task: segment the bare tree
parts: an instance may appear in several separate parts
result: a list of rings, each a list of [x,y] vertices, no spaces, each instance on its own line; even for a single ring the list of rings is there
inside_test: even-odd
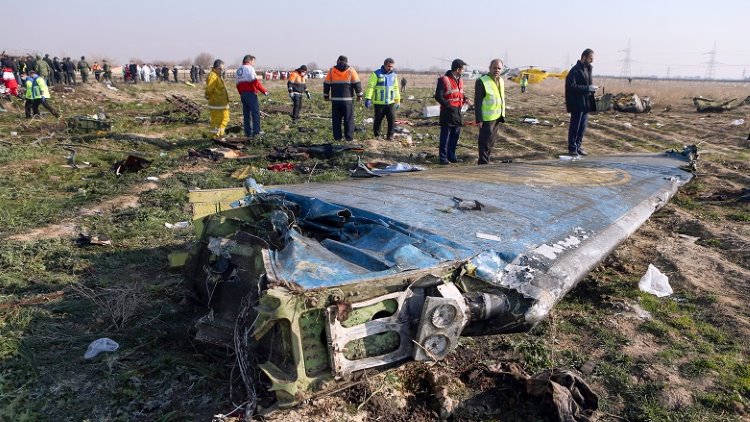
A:
[[[194,64],[202,68],[208,68],[212,67],[214,59],[214,56],[209,53],[203,52],[196,56],[196,57],[194,61]]]
[[[318,67],[317,63],[313,61],[314,62],[310,62],[306,65],[309,71],[311,71],[317,69],[318,69]]]
[[[130,58],[129,61],[129,63],[134,63],[138,65],[143,65],[144,61],[142,59],[136,58]]]
[[[190,67],[192,63],[193,62],[191,58],[187,58],[182,60],[177,63],[178,65],[184,68]]]

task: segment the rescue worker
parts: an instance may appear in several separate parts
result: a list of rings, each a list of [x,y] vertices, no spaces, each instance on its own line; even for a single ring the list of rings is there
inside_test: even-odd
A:
[[[49,79],[50,73],[52,73],[46,61],[41,58],[40,56],[36,56],[36,61],[35,65],[37,74],[45,80],[45,83]]]
[[[96,60],[92,67],[92,70],[94,74],[96,81],[99,82],[101,81],[102,67]]]
[[[53,86],[56,82],[55,83],[54,72],[53,63],[52,59],[49,58],[49,54],[45,54],[44,58],[43,59],[47,64],[49,71],[48,78],[46,79],[48,86]]]
[[[87,62],[84,56],[81,56],[81,60],[79,61],[77,66],[79,71],[81,75],[82,83],[87,83],[89,74],[92,69],[91,68]]]
[[[367,89],[364,96],[365,100],[365,107],[368,108],[374,103],[374,114],[373,133],[376,138],[380,136],[380,129],[383,118],[385,117],[387,121],[387,131],[386,140],[392,140],[394,134],[395,112],[400,106],[400,100],[399,79],[394,69],[396,64],[391,57],[385,59],[383,65],[371,74],[368,81]]]
[[[174,82],[176,83],[180,82],[178,80],[178,70],[175,64],[172,69],[173,76],[174,78]]]
[[[340,55],[337,60],[337,64],[329,70],[324,81],[324,101],[331,101],[332,109],[332,126],[333,136],[335,141],[341,141],[344,136],[347,141],[353,141],[354,129],[354,122],[353,99],[355,93],[357,101],[361,101],[363,95],[360,79],[356,70],[348,65],[348,60],[346,56]],[[342,134],[341,128],[343,120],[344,133]]]
[[[32,117],[32,110],[34,115],[39,115],[39,104],[43,105],[48,111],[56,117],[60,116],[58,112],[47,102],[47,99],[51,97],[45,80],[36,74],[36,71],[32,70],[27,74],[23,74],[21,76],[26,88],[25,95],[26,100],[25,107],[25,115],[28,119]]]
[[[303,93],[309,100],[311,97],[306,84],[307,65],[302,65],[292,72],[291,72],[288,78],[287,85],[290,98],[292,101],[293,107],[291,116],[293,122],[298,122],[300,113],[302,106],[302,97]]]
[[[68,57],[67,57],[64,62],[64,66],[67,76],[69,84],[74,85],[77,83],[76,79],[75,70],[75,66],[72,60]]]
[[[254,67],[255,61],[255,56],[248,54],[243,57],[243,64],[237,70],[235,74],[236,82],[236,87],[241,99],[243,112],[243,129],[246,137],[257,136],[261,134],[260,117],[260,112],[257,94],[261,93],[266,96],[270,94],[257,77]]]
[[[463,124],[462,119],[462,107],[465,103],[471,105],[471,101],[465,97],[463,87],[462,73],[466,64],[462,59],[456,59],[452,61],[451,70],[446,71],[445,75],[438,79],[434,98],[440,105],[440,114],[439,118],[440,128],[439,163],[444,165],[459,162],[455,152]]]
[[[108,60],[103,60],[102,68],[104,81],[111,83],[112,74],[111,65],[106,61]]]
[[[403,76],[400,82],[400,89],[401,93],[404,93],[406,89],[407,85],[407,79],[404,77]]]
[[[521,92],[524,93],[525,93],[529,82],[528,78],[529,78],[528,74],[523,74],[520,81]]]
[[[54,80],[55,84],[62,84],[63,82],[63,76],[64,72],[62,64],[57,57],[54,57],[52,63],[52,67],[54,76]]]
[[[594,111],[596,106],[594,94],[598,88],[592,81],[592,68],[591,64],[594,59],[594,51],[588,48],[582,52],[580,60],[573,66],[566,77],[565,92],[565,98],[566,110],[571,114],[568,135],[568,154],[575,157],[588,155],[581,147],[583,137],[586,129],[589,112]]]
[[[2,78],[6,89],[8,94],[12,96],[18,96],[18,84],[14,74],[13,69],[9,66],[4,65],[2,68]]]
[[[488,74],[484,75],[475,82],[475,121],[481,124],[478,139],[478,149],[479,153],[478,162],[479,165],[490,163],[490,157],[492,148],[496,140],[498,131],[502,123],[505,123],[505,112],[506,108],[505,99],[504,81],[501,75],[503,68],[503,62],[499,59],[493,59],[490,64]]]
[[[207,77],[205,92],[205,96],[208,100],[208,107],[210,111],[210,119],[211,129],[214,133],[214,139],[218,139],[222,138],[229,120],[229,100],[225,82],[221,76],[224,66],[224,62],[218,59],[214,61],[212,70]]]

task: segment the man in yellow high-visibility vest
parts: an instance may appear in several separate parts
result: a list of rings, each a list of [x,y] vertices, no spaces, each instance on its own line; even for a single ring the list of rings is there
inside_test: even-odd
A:
[[[506,110],[504,83],[501,74],[504,66],[502,60],[498,59],[493,59],[490,64],[489,69],[489,73],[478,79],[475,85],[475,121],[481,124],[478,139],[478,145],[479,153],[478,164],[489,164],[491,151],[496,139],[501,124],[505,122],[505,108]]]

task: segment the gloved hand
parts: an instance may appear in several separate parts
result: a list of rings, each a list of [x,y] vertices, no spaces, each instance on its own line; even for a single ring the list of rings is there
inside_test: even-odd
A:
[[[367,99],[366,99],[364,104],[366,109],[370,107],[372,103],[371,100]]]
[[[396,103],[395,105],[395,109],[398,110],[400,109],[400,103]]]
[[[357,100],[359,103],[362,99],[362,95],[357,95]]]
[[[267,91],[263,93],[265,97],[266,96],[269,96],[269,91],[268,93]]]
[[[305,94],[308,100],[312,99],[311,98],[311,94],[310,93],[306,91]]]
[[[499,119],[499,120],[501,123],[505,123],[505,117],[503,116],[502,115]]]
[[[594,85],[589,85],[588,90],[592,93],[596,92],[598,90],[598,86]]]
[[[330,101],[330,96],[328,94],[324,94],[324,101]]]
[[[293,92],[289,92],[289,94],[288,94],[290,99],[294,100],[294,94]]]

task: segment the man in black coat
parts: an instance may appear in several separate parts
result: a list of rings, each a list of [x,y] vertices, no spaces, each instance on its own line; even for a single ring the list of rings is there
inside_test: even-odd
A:
[[[589,112],[594,111],[596,107],[594,95],[598,87],[592,84],[592,68],[591,64],[594,59],[594,52],[590,48],[583,51],[580,59],[571,69],[566,77],[565,94],[566,109],[571,115],[568,134],[568,153],[574,156],[583,155],[587,155],[581,146],[584,133],[586,129]]]

